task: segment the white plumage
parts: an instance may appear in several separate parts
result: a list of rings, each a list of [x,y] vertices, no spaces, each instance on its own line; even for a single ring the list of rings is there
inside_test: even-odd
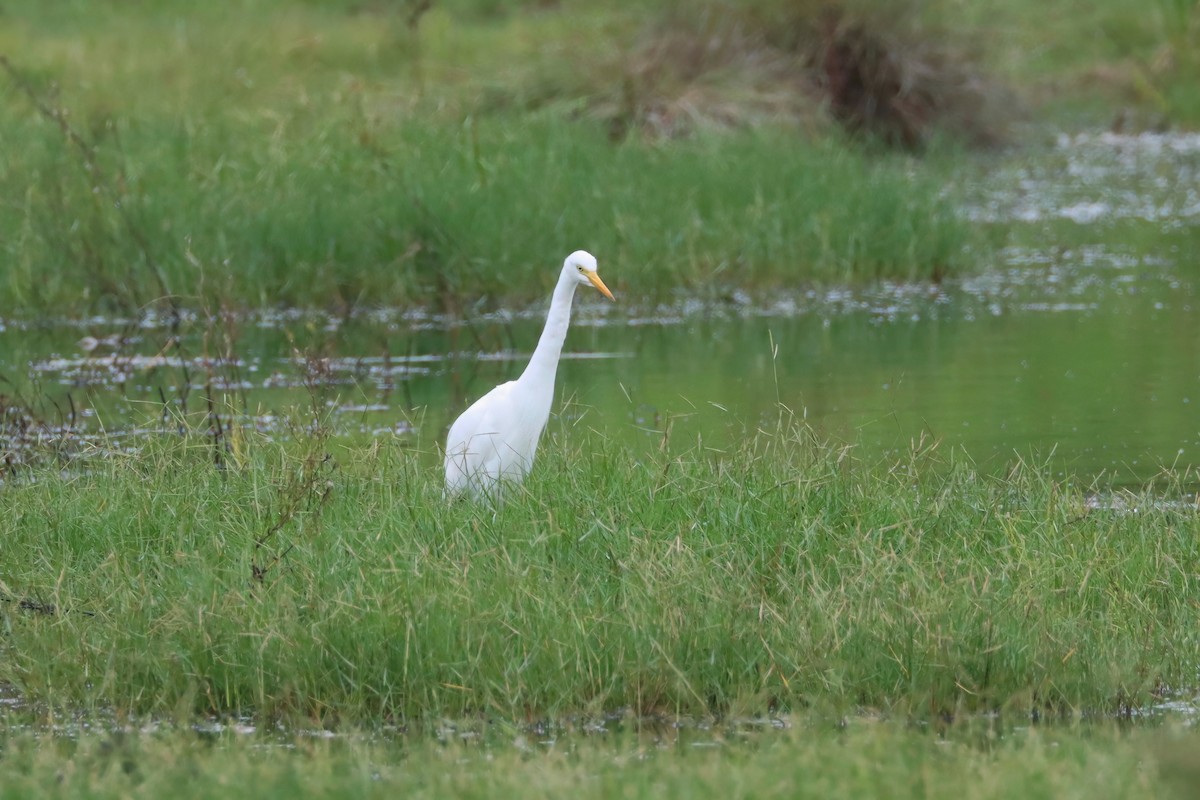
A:
[[[565,261],[553,295],[544,330],[528,365],[519,378],[495,387],[464,411],[451,426],[447,441],[445,459],[446,488],[449,494],[468,493],[474,495],[492,494],[506,482],[520,482],[531,468],[541,434],[548,419],[553,397],[556,370],[569,324],[571,306],[576,287],[591,284],[611,300],[613,296],[598,275],[596,258],[583,250],[571,253]]]

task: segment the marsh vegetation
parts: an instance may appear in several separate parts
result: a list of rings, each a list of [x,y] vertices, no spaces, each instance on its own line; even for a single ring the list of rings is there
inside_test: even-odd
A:
[[[732,797],[904,793],[922,796],[1154,796],[1195,785],[1198,590],[1196,300],[1197,136],[1176,129],[1198,122],[1194,3],[953,4],[805,3],[296,3],[261,0],[211,9],[165,1],[126,6],[10,2],[0,32],[0,260],[0,792],[151,796],[187,777],[189,793],[480,794],[650,795],[708,790]],[[560,258],[580,246],[595,252],[621,306],[580,308],[541,461],[523,488],[500,506],[445,502],[437,463],[446,422],[528,353]]]

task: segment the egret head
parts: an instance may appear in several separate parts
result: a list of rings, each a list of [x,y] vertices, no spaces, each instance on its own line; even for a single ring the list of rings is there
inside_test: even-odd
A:
[[[570,254],[564,262],[564,272],[572,274],[579,283],[593,286],[611,300],[615,300],[612,294],[600,278],[597,271],[597,261],[595,257],[586,251],[580,250]]]

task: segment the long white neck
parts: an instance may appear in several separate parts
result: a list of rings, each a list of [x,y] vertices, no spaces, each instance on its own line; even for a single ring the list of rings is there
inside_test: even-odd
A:
[[[554,290],[550,307],[545,325],[537,346],[525,370],[518,380],[553,386],[556,370],[569,325],[572,300],[578,283],[573,276],[564,270]]]

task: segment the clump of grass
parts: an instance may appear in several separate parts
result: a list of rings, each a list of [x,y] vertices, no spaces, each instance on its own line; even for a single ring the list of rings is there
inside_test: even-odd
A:
[[[648,454],[573,432],[574,450],[550,441],[530,482],[500,508],[445,502],[437,469],[419,454],[385,446],[330,442],[331,474],[317,506],[301,505],[270,541],[279,558],[265,577],[257,576],[263,534],[275,524],[306,455],[263,442],[223,470],[213,469],[206,441],[164,443],[66,480],[50,475],[6,489],[4,593],[95,613],[96,617],[29,615],[3,608],[7,636],[0,677],[34,702],[156,713],[243,713],[349,722],[385,718],[415,720],[482,713],[508,719],[603,713],[730,715],[809,707],[835,713],[870,707],[923,718],[983,710],[1110,713],[1146,704],[1161,688],[1191,682],[1200,643],[1190,632],[1200,555],[1193,508],[1138,502],[1138,513],[1089,509],[1083,492],[1023,465],[1004,478],[981,477],[962,464],[925,455],[900,465],[862,465],[798,430],[784,429],[726,453],[672,448]]]
[[[27,120],[17,132],[31,144],[22,163],[10,165],[10,177],[27,188],[22,206],[0,210],[0,226],[22,232],[0,290],[9,306],[136,309],[165,295],[187,305],[438,305],[450,308],[482,294],[518,301],[541,297],[561,256],[582,246],[600,255],[626,296],[655,298],[678,288],[736,285],[757,288],[879,279],[936,279],[961,267],[969,234],[934,176],[911,175],[904,161],[868,157],[838,142],[802,143],[782,134],[747,134],[735,139],[700,139],[663,149],[635,144],[614,148],[603,132],[548,118],[470,122],[460,129],[414,123],[378,129],[351,115],[298,121],[295,134],[271,142],[228,121],[194,129],[165,121],[117,121],[126,165],[115,202],[97,203],[90,175],[79,170],[68,147],[38,120]],[[126,235],[123,220],[134,220],[139,236]]]
[[[954,136],[975,144],[992,144],[1002,138],[1013,95],[986,78],[979,64],[981,52],[968,44],[972,36],[961,30],[951,37],[944,23],[910,3],[777,1],[730,3],[719,0],[703,3],[665,3],[631,44],[618,45],[614,54],[589,68],[546,70],[550,88],[542,90],[543,98],[563,97],[570,103],[585,97],[590,114],[605,121],[615,139],[635,131],[655,137],[689,135],[698,130],[771,124],[796,126],[808,131],[828,130],[830,118],[852,132],[907,149],[918,149],[937,136]]]

